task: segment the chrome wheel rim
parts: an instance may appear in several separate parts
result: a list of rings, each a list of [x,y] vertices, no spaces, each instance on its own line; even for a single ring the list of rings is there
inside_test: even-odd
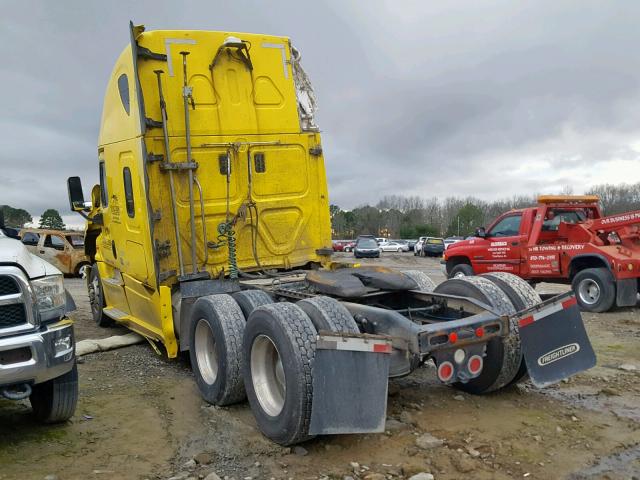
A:
[[[597,303],[601,295],[601,291],[599,286],[597,282],[592,279],[585,279],[580,282],[578,289],[578,295],[581,301],[585,304],[589,305],[593,305]]]
[[[251,351],[251,374],[253,387],[261,407],[268,415],[273,417],[279,415],[284,406],[286,391],[285,375],[280,355],[273,341],[265,335],[260,335],[254,339]]]
[[[458,272],[452,277],[455,278],[459,278],[467,276],[462,272]]]
[[[217,378],[218,372],[218,354],[217,347],[213,333],[209,324],[205,319],[199,319],[195,331],[195,349],[197,365],[200,373],[204,381],[209,385],[214,384]]]

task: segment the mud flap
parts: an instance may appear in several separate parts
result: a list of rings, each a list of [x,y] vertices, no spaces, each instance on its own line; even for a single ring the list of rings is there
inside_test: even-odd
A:
[[[596,357],[585,330],[578,305],[575,298],[572,294],[567,294],[540,305],[519,320],[521,346],[530,378],[536,387],[544,387],[558,382],[563,379],[593,367],[596,363]]]
[[[392,348],[390,340],[384,337],[368,335],[347,336],[339,334],[321,333],[318,338],[313,369],[313,394],[311,420],[309,430],[310,435],[383,432],[385,425],[389,368]]]

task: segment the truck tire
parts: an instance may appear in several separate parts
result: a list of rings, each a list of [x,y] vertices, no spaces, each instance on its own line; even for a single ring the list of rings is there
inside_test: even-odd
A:
[[[471,276],[475,275],[475,274],[471,265],[465,263],[461,263],[454,266],[449,274],[450,279],[454,278],[458,278],[466,276]]]
[[[541,303],[542,299],[532,286],[520,277],[506,272],[493,272],[482,276],[488,278],[504,291],[511,301],[516,310],[519,311],[532,307]],[[524,357],[522,357],[519,369],[515,377],[507,386],[516,384],[527,379],[527,369]],[[519,335],[519,326],[518,328],[518,337]]]
[[[610,310],[613,306],[616,298],[615,279],[608,269],[604,268],[589,268],[580,271],[576,274],[572,282],[572,288],[576,296],[577,301],[581,309],[585,311],[600,313]]]
[[[102,285],[97,264],[93,264],[90,269],[87,279],[87,287],[93,321],[100,327],[108,327],[113,325],[114,321],[105,314],[104,314],[103,310],[106,306]]]
[[[244,383],[250,405],[260,431],[274,442],[284,446],[302,442],[312,437],[308,434],[310,422],[313,392],[312,370],[315,353],[317,332],[311,320],[300,307],[291,303],[283,302],[259,307],[251,315],[245,328],[243,344],[244,364]]]
[[[77,366],[74,364],[73,368],[67,373],[61,376],[40,384],[33,386],[32,392],[30,396],[30,402],[32,406],[34,416],[41,422],[46,423],[57,423],[66,421],[73,416],[76,408],[78,397],[78,377]]]
[[[244,290],[231,295],[240,307],[244,315],[245,319],[248,319],[253,310],[258,307],[264,305],[274,303],[273,298],[263,291],[256,289],[252,289],[248,290]]]
[[[425,273],[421,271],[415,270],[408,270],[404,271],[401,271],[401,273],[415,281],[418,285],[420,291],[431,292],[436,288],[435,282]]]
[[[296,303],[307,315],[311,320],[316,330],[319,331],[323,330],[333,332],[360,333],[358,326],[354,319],[346,308],[338,301],[332,298],[324,296],[320,296],[302,300]]]
[[[502,338],[493,338],[487,342],[484,358],[484,367],[480,375],[466,383],[455,383],[454,387],[472,394],[484,394],[498,390],[508,385],[516,376],[521,365],[522,354],[515,316],[511,325],[510,333]],[[471,277],[462,277],[448,280],[442,283],[435,289],[435,293],[441,293],[473,298],[481,301],[492,307],[501,315],[513,315],[516,311],[508,296],[495,284],[487,278],[475,276]]]
[[[205,401],[219,406],[232,404],[243,400],[245,396],[242,374],[243,369],[242,342],[245,320],[241,309],[231,296],[226,294],[201,296],[192,307],[189,329],[190,360],[199,390]]]

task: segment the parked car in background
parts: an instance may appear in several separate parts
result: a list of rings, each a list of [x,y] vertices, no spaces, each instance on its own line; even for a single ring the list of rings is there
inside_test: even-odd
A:
[[[375,237],[371,236],[361,236],[356,240],[356,244],[354,248],[354,258],[380,258],[380,248],[377,242]]]
[[[344,248],[347,242],[348,241],[342,240],[333,240],[332,243],[332,247],[334,252],[337,252],[344,251]]]
[[[419,237],[419,238],[415,244],[414,247],[413,252],[414,250],[414,256],[421,256],[422,254],[422,246],[427,237],[422,236],[424,237]]]
[[[343,252],[352,252],[356,244],[356,241],[354,240],[349,240],[344,246]]]
[[[380,251],[401,252],[408,252],[409,248],[407,244],[400,243],[395,241],[387,241],[379,244]]]
[[[414,251],[415,244],[416,244],[418,240],[416,239],[408,239],[402,241],[406,242],[409,248],[409,251]]]
[[[445,247],[445,243],[443,238],[435,237],[427,237],[422,246],[422,256],[440,256],[444,253]]]
[[[89,258],[85,255],[84,246],[84,233],[76,231],[67,231],[27,228],[21,230],[20,234],[22,242],[30,253],[40,257],[52,264],[64,274],[80,276],[84,268],[90,265]]]
[[[386,241],[388,241],[388,239],[380,237],[376,237],[375,239],[378,244],[380,244]]]
[[[464,237],[460,236],[451,236],[453,237],[448,237],[444,239],[445,250],[451,245],[460,241],[464,241]]]

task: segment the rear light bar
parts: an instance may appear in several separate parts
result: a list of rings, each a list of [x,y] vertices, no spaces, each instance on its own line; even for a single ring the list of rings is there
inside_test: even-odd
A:
[[[572,296],[569,298],[559,303],[552,304],[548,307],[541,310],[519,320],[519,327],[524,327],[534,322],[551,314],[562,310],[567,309],[577,304],[576,296]]]

